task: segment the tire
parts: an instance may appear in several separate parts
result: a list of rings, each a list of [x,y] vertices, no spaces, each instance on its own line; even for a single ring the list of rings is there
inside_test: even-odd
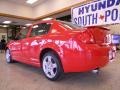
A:
[[[6,61],[8,63],[12,63],[13,62],[10,50],[8,48],[5,53]]]
[[[48,53],[45,53],[42,59],[42,69],[44,74],[46,78],[52,81],[54,81],[59,80],[62,75],[63,75],[63,71],[61,63],[59,59],[55,53],[51,52],[46,52]]]

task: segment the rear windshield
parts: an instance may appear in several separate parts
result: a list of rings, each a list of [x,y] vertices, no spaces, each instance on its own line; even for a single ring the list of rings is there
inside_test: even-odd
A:
[[[80,29],[81,27],[74,24],[70,22],[62,21],[58,21],[62,23],[62,25],[65,25],[63,26],[72,30],[75,29]]]

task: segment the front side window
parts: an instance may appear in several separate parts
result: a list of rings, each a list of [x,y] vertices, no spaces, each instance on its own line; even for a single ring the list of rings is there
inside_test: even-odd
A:
[[[29,30],[29,28],[25,27],[27,28],[23,28],[19,31],[21,32],[18,32],[15,38],[17,40],[23,39],[26,38],[27,34]]]
[[[41,24],[34,25],[32,28],[31,34],[30,35],[31,37],[40,35],[44,35],[44,34],[48,33],[49,30],[51,25],[50,23],[39,23]]]

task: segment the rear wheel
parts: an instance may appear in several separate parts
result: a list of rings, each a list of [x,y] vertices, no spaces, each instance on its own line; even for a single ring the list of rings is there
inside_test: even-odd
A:
[[[63,73],[62,66],[59,59],[56,54],[52,52],[50,52],[46,53],[43,57],[42,62],[42,67],[44,74],[48,79],[53,81],[57,80],[61,77]]]
[[[12,62],[12,57],[9,49],[7,49],[6,52],[5,57],[6,55],[6,62],[8,63],[12,63],[13,61]]]

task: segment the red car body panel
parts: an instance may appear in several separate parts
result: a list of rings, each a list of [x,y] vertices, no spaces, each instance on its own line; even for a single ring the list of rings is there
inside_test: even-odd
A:
[[[81,28],[81,30],[69,30],[69,28],[63,26],[59,21],[53,20],[49,20],[47,21],[42,21],[35,24],[34,25],[45,22],[47,23],[51,23],[51,27],[48,33],[47,34],[33,37],[30,37],[30,34],[33,26],[32,25],[28,33],[24,39],[11,41],[7,44],[7,48],[9,48],[11,52],[12,56],[12,60],[13,59],[17,61],[32,65],[37,67],[41,67],[41,59],[40,55],[41,55],[43,50],[48,49],[50,49],[56,52],[58,55],[61,61],[61,63],[63,67],[64,72],[82,72],[92,70],[98,68],[104,67],[109,61],[109,56],[110,46],[101,44],[105,43],[105,37],[107,33],[107,31],[103,28],[97,27]],[[91,34],[94,40],[94,43],[88,43],[84,41],[88,40],[89,42],[91,36]],[[89,35],[87,34],[90,33]]]

